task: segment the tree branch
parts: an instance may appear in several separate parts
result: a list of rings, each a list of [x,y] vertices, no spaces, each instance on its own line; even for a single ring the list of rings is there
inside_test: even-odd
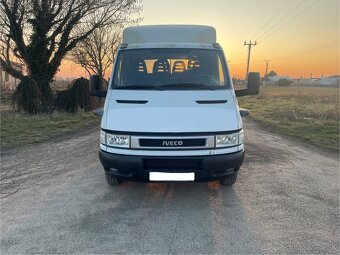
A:
[[[18,79],[22,80],[24,77],[24,75],[19,71],[12,67],[10,63],[6,61],[1,57],[0,58],[0,63],[5,72],[6,72],[12,76]]]

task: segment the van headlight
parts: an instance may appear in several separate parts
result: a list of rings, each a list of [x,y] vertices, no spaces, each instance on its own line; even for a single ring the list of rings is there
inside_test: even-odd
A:
[[[130,146],[130,136],[128,135],[122,135],[107,133],[105,131],[101,130],[100,133],[100,143],[108,146],[113,147],[129,148]]]
[[[216,135],[215,138],[215,143],[217,148],[224,147],[230,147],[239,145],[243,144],[244,139],[244,135],[243,130],[239,131],[240,132],[230,134],[222,135]]]

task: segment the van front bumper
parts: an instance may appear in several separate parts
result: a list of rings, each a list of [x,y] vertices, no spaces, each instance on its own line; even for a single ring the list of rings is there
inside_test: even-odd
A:
[[[139,181],[149,181],[149,172],[167,172],[174,173],[178,172],[182,173],[191,172],[195,172],[195,181],[208,181],[219,180],[238,171],[243,162],[245,154],[244,150],[228,154],[201,156],[137,156],[116,154],[110,153],[100,150],[99,155],[100,160],[104,168],[109,174],[113,175],[122,180]]]

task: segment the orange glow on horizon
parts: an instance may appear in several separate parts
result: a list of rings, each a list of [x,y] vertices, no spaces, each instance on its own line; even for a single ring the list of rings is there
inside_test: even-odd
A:
[[[64,60],[66,61],[63,61],[60,67],[59,71],[56,75],[56,79],[68,79],[72,80],[80,77],[89,78],[89,73],[82,67],[69,60]],[[105,75],[104,74],[104,78],[108,78],[111,72],[111,68],[108,68],[108,69]]]
[[[241,78],[245,77],[247,57],[247,47],[242,47],[244,40],[258,40],[258,45],[252,48],[251,56],[250,71],[259,71],[262,77],[265,73],[265,60],[271,60],[269,64],[269,71],[273,70],[280,75],[293,77],[291,78],[328,76],[340,74],[339,59],[340,53],[339,4],[339,0],[315,1],[294,1],[248,0],[230,1],[220,0],[206,1],[188,0],[184,1],[178,0],[162,0],[158,1],[150,0],[143,0],[142,25],[153,24],[197,24],[210,25],[216,28],[218,41],[223,48],[227,58],[231,76]],[[66,61],[62,65],[57,76],[68,77],[89,76],[82,68]],[[161,11],[166,9],[167,13]]]
[[[85,77],[85,79],[88,75],[88,74],[85,69],[78,65],[70,61],[66,60],[64,61],[63,61],[60,67],[60,69],[56,76],[59,78],[59,77],[64,78],[73,79],[81,77]]]

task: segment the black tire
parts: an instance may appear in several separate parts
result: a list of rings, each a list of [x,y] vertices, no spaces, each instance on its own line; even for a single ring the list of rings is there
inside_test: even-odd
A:
[[[111,186],[119,186],[121,182],[121,180],[120,180],[116,177],[106,172],[105,171],[106,179],[107,183]]]
[[[232,175],[228,175],[228,176],[221,180],[220,181],[221,185],[230,186],[236,183],[238,172],[233,173]]]

